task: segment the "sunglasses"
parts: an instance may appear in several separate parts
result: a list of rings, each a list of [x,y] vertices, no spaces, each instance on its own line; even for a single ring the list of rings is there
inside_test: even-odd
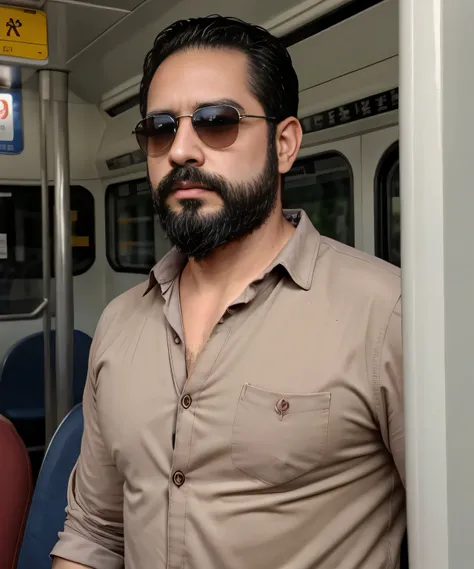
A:
[[[221,149],[229,147],[236,141],[239,131],[240,120],[247,118],[263,119],[272,122],[276,122],[276,118],[256,115],[242,114],[234,106],[224,104],[202,107],[190,114],[175,116],[169,113],[157,113],[151,114],[139,121],[134,131],[140,149],[148,156],[157,157],[171,147],[179,126],[179,120],[186,117],[190,118],[194,130],[201,141],[208,146],[215,149]]]

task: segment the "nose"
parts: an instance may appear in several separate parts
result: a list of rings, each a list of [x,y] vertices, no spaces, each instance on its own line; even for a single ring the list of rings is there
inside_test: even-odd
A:
[[[187,165],[202,166],[204,162],[204,156],[202,144],[197,135],[192,125],[191,118],[186,116],[179,119],[178,128],[168,155],[169,164],[173,167]]]

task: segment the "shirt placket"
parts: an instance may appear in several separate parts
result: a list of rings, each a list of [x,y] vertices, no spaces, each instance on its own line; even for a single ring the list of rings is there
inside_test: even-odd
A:
[[[168,541],[168,569],[182,569],[186,546],[186,501],[188,486],[192,481],[192,472],[190,467],[191,441],[198,446],[200,441],[193,439],[193,431],[195,412],[202,390],[229,338],[231,333],[232,319],[228,317],[220,320],[199,357],[194,372],[190,377],[186,379],[185,347],[180,327],[176,325],[177,330],[170,327],[168,334],[168,340],[170,363],[179,397],[173,441],[173,460],[169,480]],[[169,303],[176,303],[176,289]]]

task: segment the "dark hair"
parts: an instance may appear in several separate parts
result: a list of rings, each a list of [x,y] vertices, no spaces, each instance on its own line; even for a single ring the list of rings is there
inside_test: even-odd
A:
[[[239,50],[248,56],[249,64],[249,89],[262,106],[267,116],[275,116],[279,122],[290,116],[297,117],[299,100],[298,79],[288,51],[280,41],[263,28],[234,18],[213,15],[211,16],[178,21],[163,30],[156,38],[153,47],[146,56],[143,69],[143,76],[140,87],[140,109],[142,116],[146,116],[148,91],[153,77],[160,64],[170,55],[177,52],[195,48],[229,48]]]

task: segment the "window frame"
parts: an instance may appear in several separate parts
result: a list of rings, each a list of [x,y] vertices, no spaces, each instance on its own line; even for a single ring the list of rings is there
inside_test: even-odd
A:
[[[392,216],[391,195],[389,195],[388,177],[394,167],[400,162],[399,145],[398,139],[388,147],[380,158],[375,174],[374,183],[374,237],[375,255],[384,260],[391,263],[390,259],[391,241],[391,220]]]
[[[351,240],[349,246],[355,247],[356,234],[355,229],[356,222],[355,221],[355,199],[354,174],[351,162],[344,153],[336,149],[328,149],[321,152],[304,156],[295,160],[292,169],[307,161],[315,162],[316,160],[331,157],[339,157],[345,162],[350,176],[350,194],[349,203],[350,209],[349,214],[350,222],[350,226],[347,233],[351,236]],[[284,191],[286,174],[284,175],[282,185],[282,202]],[[317,230],[321,233],[320,228],[316,227]]]
[[[139,274],[148,275],[152,267],[146,269],[139,267],[129,267],[120,265],[117,261],[116,220],[116,197],[114,193],[115,189],[126,184],[133,184],[137,185],[140,183],[147,182],[147,176],[141,176],[138,178],[134,178],[113,183],[108,185],[105,191],[105,218],[106,240],[106,257],[110,267],[112,268],[114,272],[128,274]],[[154,222],[154,214],[153,217],[153,227],[155,231]]]
[[[72,277],[81,276],[91,269],[95,262],[97,257],[96,228],[96,215],[95,198],[92,192],[87,188],[81,184],[70,184],[70,195],[71,211],[73,211],[72,198],[73,192],[78,191],[87,193],[92,205],[92,234],[88,236],[91,242],[89,246],[91,253],[90,262],[84,267],[79,270],[75,270],[74,265],[74,258],[72,258]],[[55,201],[54,190],[54,185],[49,185],[49,201],[50,205],[49,218],[52,226],[51,269],[50,279],[55,279],[54,254],[55,247],[54,234],[54,205]],[[40,209],[38,211],[41,216],[41,186],[36,183],[26,184],[6,184],[0,184],[0,193],[19,191],[26,189],[38,192]],[[12,277],[28,280],[41,280],[42,274],[36,275],[32,275],[17,277]],[[41,242],[41,232],[38,239]],[[71,250],[73,250],[72,242],[71,244]],[[43,242],[40,247],[43,249]]]

